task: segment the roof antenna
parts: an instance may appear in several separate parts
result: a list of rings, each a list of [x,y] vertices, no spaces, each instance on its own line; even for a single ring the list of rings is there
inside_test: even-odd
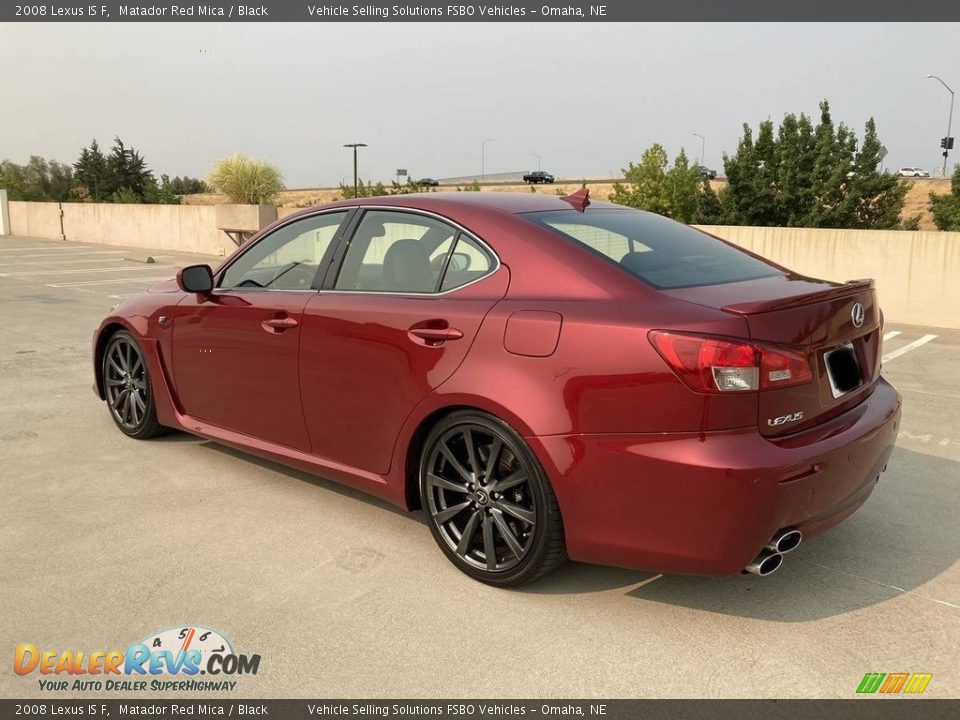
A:
[[[570,195],[562,197],[561,199],[571,204],[573,208],[582,213],[590,203],[589,196],[589,188],[584,187]]]

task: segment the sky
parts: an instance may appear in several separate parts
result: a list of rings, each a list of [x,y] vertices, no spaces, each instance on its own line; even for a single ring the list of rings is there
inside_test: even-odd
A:
[[[352,180],[352,156],[343,143],[367,142],[360,152],[360,177],[388,182],[401,167],[417,178],[479,174],[484,139],[486,173],[536,169],[540,154],[543,169],[568,178],[613,176],[656,141],[673,156],[683,146],[692,157],[700,154],[698,133],[706,137],[705,165],[722,170],[722,153],[735,151],[743,122],[778,121],[787,111],[817,115],[819,100],[829,98],[834,118],[862,131],[865,120],[874,115],[892,167],[915,165],[934,171],[941,164],[939,139],[946,134],[950,94],[926,74],[935,73],[960,92],[960,24],[750,24],[469,23],[135,24],[0,24],[0,67],[4,68],[0,128],[0,158],[22,163],[34,154],[70,163],[93,138],[108,147],[115,135],[141,151],[156,174],[205,176],[217,159],[237,152],[270,161],[281,170],[289,187],[319,187]],[[960,135],[960,108],[952,134]]]

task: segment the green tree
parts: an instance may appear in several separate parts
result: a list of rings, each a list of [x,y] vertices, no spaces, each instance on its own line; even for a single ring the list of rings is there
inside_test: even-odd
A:
[[[879,172],[881,145],[873,118],[866,123],[862,142],[858,143],[856,134],[842,123],[834,123],[827,100],[820,104],[820,119],[815,127],[806,115],[786,114],[775,134],[773,122],[768,119],[760,123],[756,142],[750,127],[746,124],[735,155],[723,157],[728,183],[720,198],[724,223],[742,225],[883,229],[908,227],[917,221],[900,219],[908,186],[894,176]]]
[[[145,160],[139,152],[132,147],[127,147],[119,137],[115,137],[113,146],[110,154],[107,158],[108,178],[107,191],[113,194],[120,190],[126,190],[131,191],[124,196],[135,195],[142,200],[148,183],[153,176],[151,171],[147,168]]]
[[[108,189],[111,185],[107,160],[94,138],[89,146],[82,149],[79,158],[74,164],[74,195],[79,198],[88,199],[94,202],[100,202],[109,197]]]
[[[693,221],[694,224],[705,225],[714,225],[723,223],[723,211],[720,200],[716,192],[714,191],[709,179],[703,178],[699,193],[699,200],[697,209]]]
[[[936,227],[941,230],[948,231],[960,231],[960,165],[956,165],[951,180],[951,192],[947,194],[930,193],[930,207]]]
[[[626,184],[618,182],[614,183],[612,192],[608,199],[615,203],[648,211],[663,215],[670,215],[670,204],[666,184],[666,174],[668,163],[668,157],[664,148],[657,143],[643,151],[639,165],[629,162],[623,173]]]
[[[0,163],[0,187],[7,189],[10,199],[33,201],[54,201],[61,202],[69,199],[72,180],[72,169],[65,164],[32,155],[24,166],[6,160]]]
[[[232,202],[242,204],[266,204],[275,201],[280,190],[284,189],[283,179],[278,169],[266,162],[237,154],[220,160],[211,171],[207,181],[210,186],[226,195]]]
[[[613,202],[667,216],[684,223],[691,223],[697,218],[703,195],[703,184],[699,169],[696,165],[692,165],[682,148],[671,166],[665,149],[660,144],[655,144],[643,152],[639,164],[630,163],[623,171],[626,183],[615,182],[609,198]]]

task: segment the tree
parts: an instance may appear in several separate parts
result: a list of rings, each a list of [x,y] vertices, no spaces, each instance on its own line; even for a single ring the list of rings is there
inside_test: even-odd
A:
[[[176,176],[168,182],[170,191],[179,196],[209,192],[209,189],[203,180],[186,176]],[[168,176],[161,176],[164,178]]]
[[[729,184],[720,197],[724,223],[741,225],[884,229],[909,227],[915,220],[900,220],[908,187],[896,177],[879,171],[882,146],[872,117],[866,124],[862,143],[858,143],[856,134],[842,123],[834,124],[828,101],[820,103],[820,119],[815,127],[806,115],[786,114],[775,134],[773,122],[768,119],[760,123],[756,142],[749,126],[745,124],[742,138],[734,155],[723,158]]]
[[[147,168],[145,160],[133,147],[126,147],[119,137],[115,137],[111,152],[107,159],[108,177],[107,191],[112,195],[119,190],[126,190],[130,191],[126,196],[134,195],[142,199],[149,181],[153,178],[152,172]]]
[[[951,181],[951,192],[947,194],[930,193],[930,207],[936,227],[941,230],[948,231],[960,231],[960,165],[956,165]]]
[[[72,169],[68,166],[53,160],[48,160],[38,156],[31,156],[26,165],[18,165],[8,160],[0,162],[0,188],[7,189],[10,199],[15,200],[63,202],[69,199],[72,180]]]
[[[608,199],[616,203],[667,216],[684,223],[694,222],[703,199],[703,184],[699,169],[696,165],[691,165],[685,152],[682,148],[671,167],[665,150],[660,144],[654,144],[643,153],[639,164],[630,163],[623,171],[626,184],[616,182]]]
[[[100,149],[97,140],[93,139],[89,148],[85,147],[81,150],[80,156],[73,166],[74,170],[74,195],[95,202],[100,202],[109,196],[107,190],[111,183],[106,158]]]
[[[699,193],[699,203],[693,221],[695,224],[704,225],[710,225],[721,224],[723,221],[723,211],[720,200],[717,194],[713,189],[708,178],[703,178],[701,187]]]
[[[232,202],[242,204],[264,204],[273,202],[284,185],[282,176],[277,168],[265,161],[254,159],[238,154],[220,160],[211,171],[207,180],[210,186],[226,195]]]

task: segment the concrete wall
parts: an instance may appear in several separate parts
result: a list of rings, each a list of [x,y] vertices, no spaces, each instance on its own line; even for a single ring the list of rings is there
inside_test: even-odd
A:
[[[235,246],[229,237],[218,228],[218,206],[204,206],[63,203],[10,202],[10,234],[15,235],[96,244],[114,245],[157,250],[165,250],[218,256],[231,253]],[[235,208],[234,218],[259,218],[264,225],[276,216],[272,208],[262,209],[255,206],[226,206],[227,211]]]
[[[7,189],[0,189],[0,235],[10,235],[9,215],[8,194]]]
[[[949,328],[960,328],[960,233],[932,232],[837,230],[822,229],[704,226],[702,229],[772,260],[799,273],[841,282],[858,278],[875,278],[881,306],[889,322],[928,325]]]
[[[62,239],[60,220],[60,204],[55,202],[37,202],[9,201],[10,219],[10,234],[20,236],[59,240]]]
[[[842,230],[713,226],[701,228],[801,273],[838,281],[868,277],[876,278],[881,303],[888,321],[960,329],[960,233]],[[63,203],[62,231],[66,241],[124,246],[218,256],[233,251],[233,243],[217,226],[227,215],[213,206],[96,204]],[[61,240],[61,205],[57,203],[9,202],[10,235]],[[239,217],[258,217],[264,223],[274,215],[252,206],[236,210]],[[297,210],[279,207],[277,214],[281,218]]]

